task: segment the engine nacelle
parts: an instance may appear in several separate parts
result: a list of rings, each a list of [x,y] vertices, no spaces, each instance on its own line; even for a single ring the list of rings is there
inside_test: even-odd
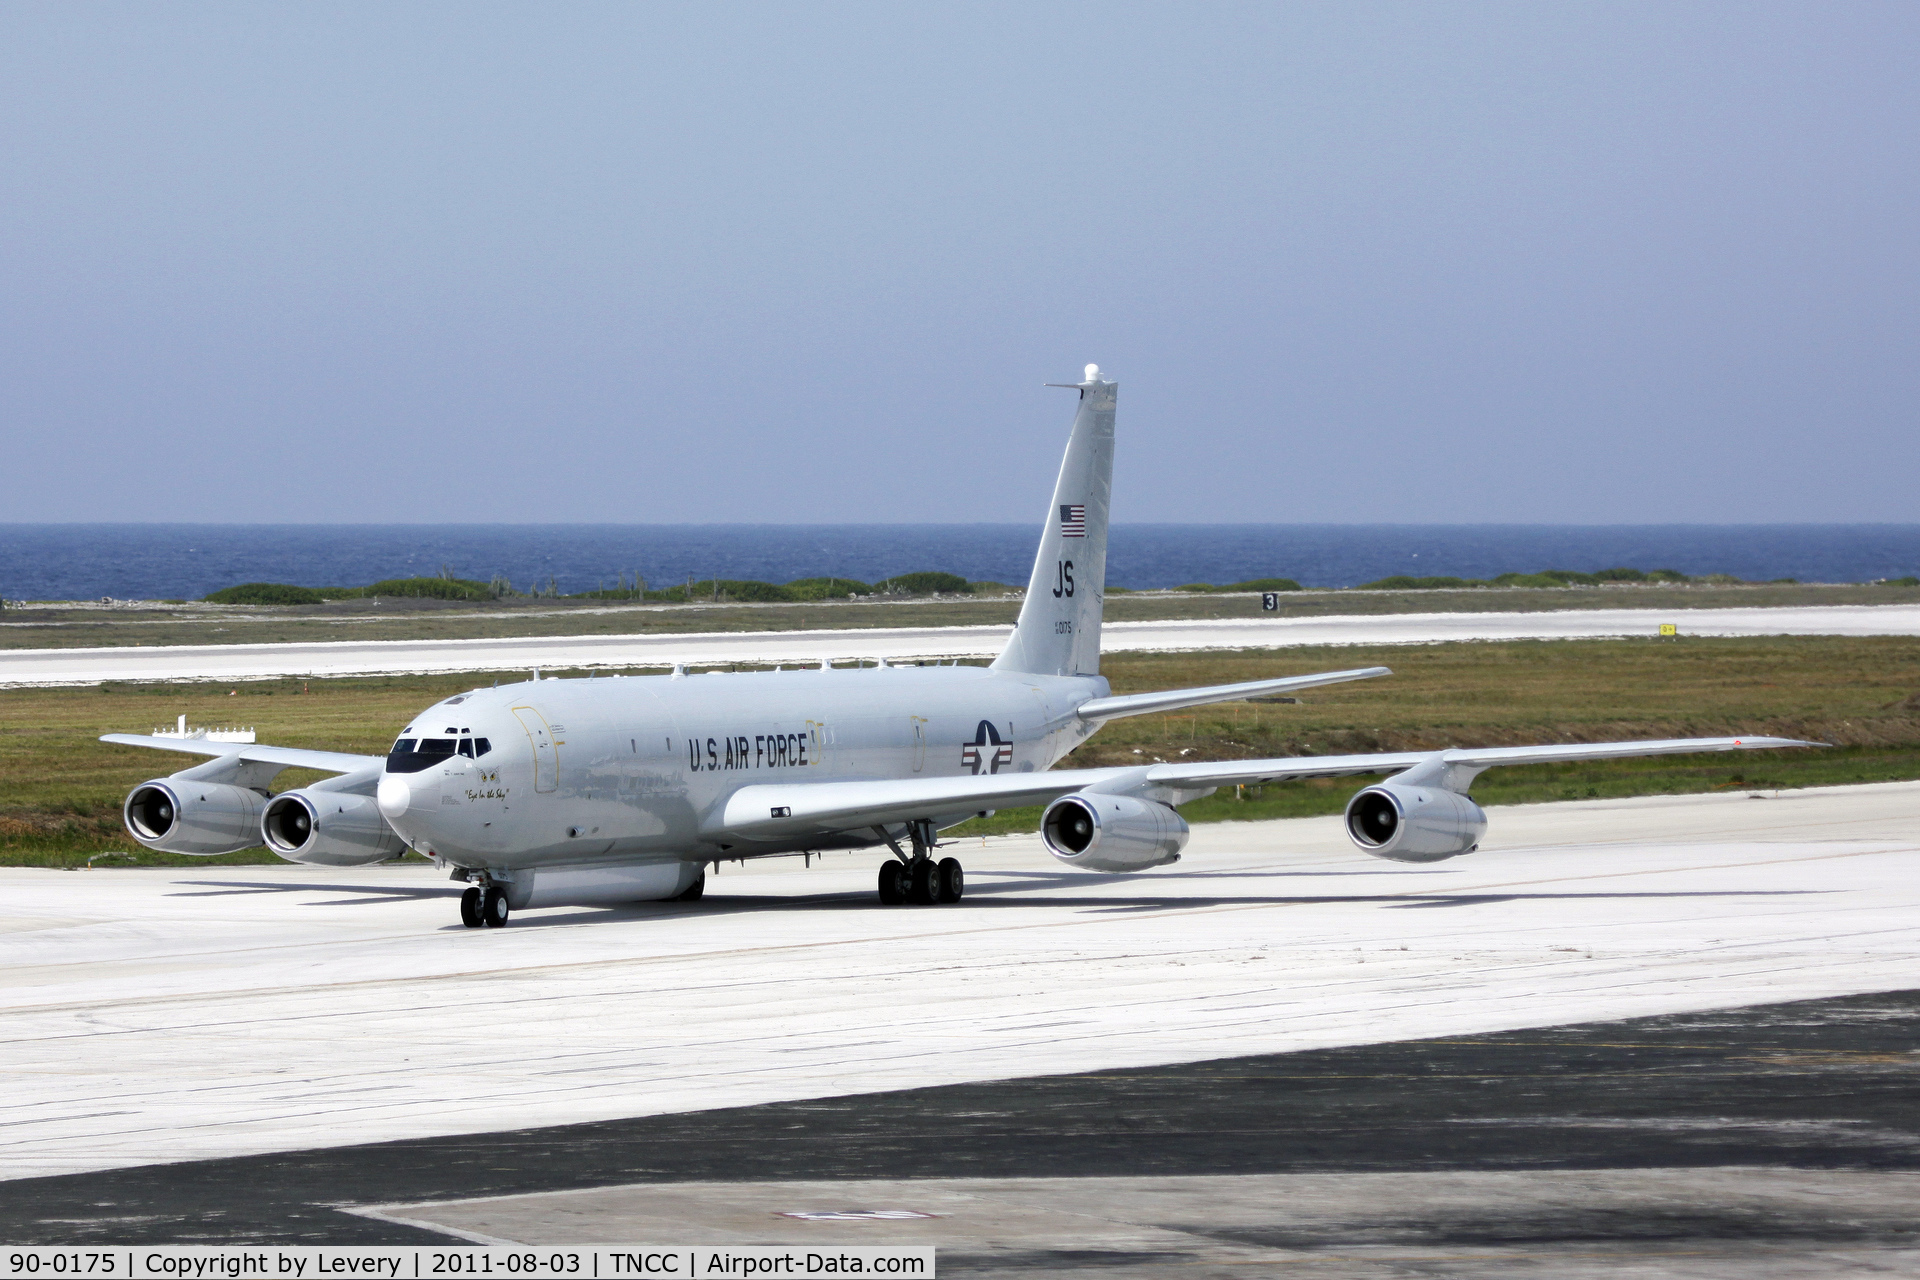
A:
[[[267,798],[259,791],[238,785],[193,780],[180,774],[143,783],[129,794],[123,806],[123,820],[130,834],[145,846],[163,852],[195,856],[216,856],[255,847],[261,843],[259,825],[261,808]]]
[[[1371,855],[1403,862],[1435,862],[1473,851],[1485,833],[1487,821],[1484,811],[1468,797],[1440,788],[1388,783],[1362,789],[1348,804],[1345,816],[1347,832],[1356,845]]]
[[[1044,813],[1040,827],[1044,843],[1055,858],[1073,867],[1108,873],[1132,872],[1177,861],[1191,833],[1186,821],[1169,806],[1125,796],[1082,792],[1057,798]]]
[[[260,833],[267,847],[279,856],[293,862],[333,866],[357,866],[386,861],[404,852],[405,844],[382,815],[374,797],[334,791],[308,789],[283,792],[268,802],[260,819]]]

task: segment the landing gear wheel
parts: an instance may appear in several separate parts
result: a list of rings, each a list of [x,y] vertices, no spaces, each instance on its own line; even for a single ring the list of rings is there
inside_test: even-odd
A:
[[[462,894],[460,902],[460,914],[463,925],[469,928],[478,928],[483,924],[481,909],[482,891],[477,887],[470,887]]]
[[[940,902],[940,870],[929,858],[916,860],[911,872],[910,900],[917,905],[932,905]]]
[[[889,860],[880,866],[878,880],[878,892],[882,904],[891,906],[900,905],[906,900],[905,867],[899,862]]]
[[[497,887],[491,887],[486,890],[482,900],[482,920],[485,926],[491,928],[501,928],[507,924],[510,914],[510,910],[505,891]]]
[[[703,865],[698,875],[691,885],[680,893],[676,895],[674,900],[689,902],[701,900],[704,892],[706,873]]]
[[[945,904],[959,903],[964,895],[964,872],[961,864],[957,859],[949,857],[941,860],[937,866],[938,902]]]

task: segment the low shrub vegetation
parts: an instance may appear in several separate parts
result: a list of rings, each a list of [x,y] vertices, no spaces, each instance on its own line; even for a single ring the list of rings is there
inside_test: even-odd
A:
[[[447,575],[385,580],[362,587],[309,588],[290,584],[250,583],[224,589],[204,597],[209,603],[256,605],[307,605],[346,599],[411,597],[480,602],[514,596],[537,599],[620,600],[665,603],[785,603],[884,596],[907,597],[971,594],[976,587],[962,576],[944,572],[929,571],[904,574],[873,584],[842,577],[812,577],[779,584],[756,580],[707,579],[650,590],[636,578],[617,577],[615,587],[563,595],[551,578],[546,584],[535,583],[525,592],[516,591],[505,578],[497,576],[489,582],[461,579]],[[979,586],[996,591],[1013,590],[999,583],[984,583]]]
[[[287,584],[257,582],[238,585],[214,592],[204,597],[207,602],[221,604],[264,605],[306,605],[323,603],[326,597],[316,590]]]
[[[501,594],[498,584],[442,577],[416,577],[384,580],[364,587],[308,588],[290,584],[260,583],[243,584],[212,593],[203,598],[208,602],[220,604],[275,605],[300,605],[319,604],[331,600],[387,597],[482,601],[496,598]]]
[[[1425,576],[1394,575],[1360,585],[1359,590],[1425,590],[1491,588],[1495,587],[1550,588],[1622,584],[1705,583],[1724,585],[1745,585],[1743,580],[1727,575],[1710,575],[1696,579],[1668,568],[1646,571],[1628,567],[1617,567],[1591,573],[1558,569],[1548,569],[1533,573],[1508,572],[1489,579],[1471,579],[1454,576]]]

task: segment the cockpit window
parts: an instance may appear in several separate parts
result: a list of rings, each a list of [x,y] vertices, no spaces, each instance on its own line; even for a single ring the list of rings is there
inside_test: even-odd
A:
[[[483,757],[489,753],[491,749],[490,740],[484,737],[479,737],[474,740],[475,749],[473,754],[477,757]]]
[[[462,756],[469,758],[474,758],[474,744],[472,738],[463,738],[459,740],[458,753]]]
[[[455,752],[455,740],[450,738],[428,738],[416,740],[404,738],[397,740],[386,761],[386,770],[390,773],[409,773],[422,771],[453,756]]]

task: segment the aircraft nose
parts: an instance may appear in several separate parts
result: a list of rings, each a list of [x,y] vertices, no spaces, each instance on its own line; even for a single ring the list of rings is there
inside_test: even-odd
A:
[[[404,815],[411,804],[412,790],[406,775],[389,775],[381,777],[376,794],[378,806],[382,814],[389,819],[397,819]]]

